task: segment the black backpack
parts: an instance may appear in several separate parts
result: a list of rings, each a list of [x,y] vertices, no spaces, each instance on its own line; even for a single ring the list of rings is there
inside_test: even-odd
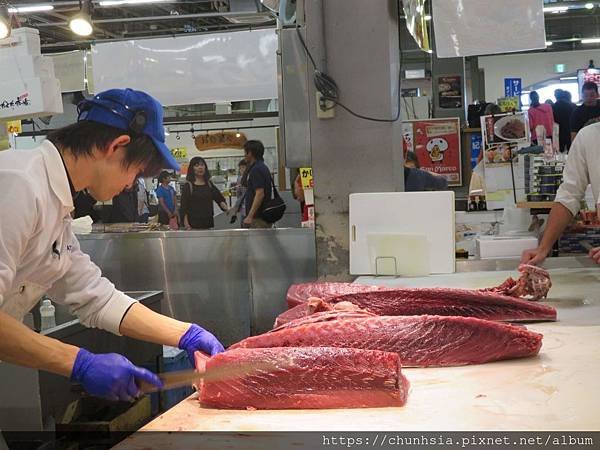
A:
[[[280,196],[276,188],[272,176],[271,181],[273,192],[273,198],[263,200],[262,207],[260,213],[260,217],[264,220],[269,223],[274,223],[282,218],[286,209],[286,205],[284,201]]]

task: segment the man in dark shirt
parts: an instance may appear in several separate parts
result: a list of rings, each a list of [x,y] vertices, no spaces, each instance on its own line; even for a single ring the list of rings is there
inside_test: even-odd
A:
[[[405,192],[413,192],[437,190],[447,190],[448,186],[447,180],[442,176],[420,169],[418,159],[415,153],[409,150],[406,155],[404,167],[404,176]]]
[[[571,116],[576,107],[572,102],[570,92],[558,89],[555,92],[556,103],[552,107],[555,120],[559,125],[559,150],[562,152],[568,152],[571,144],[571,133],[570,122]]]
[[[255,140],[249,140],[244,144],[245,158],[248,164],[246,184],[247,188],[245,200],[245,206],[247,214],[242,223],[243,228],[272,228],[271,224],[262,219],[260,214],[264,200],[271,198],[272,194],[271,174],[263,159],[264,155],[264,147],[261,141]]]
[[[583,104],[577,107],[573,112],[570,119],[571,125],[571,138],[574,139],[577,133],[582,128],[592,120],[600,117],[600,104],[598,100],[598,86],[593,82],[585,82],[582,88],[582,94]]]

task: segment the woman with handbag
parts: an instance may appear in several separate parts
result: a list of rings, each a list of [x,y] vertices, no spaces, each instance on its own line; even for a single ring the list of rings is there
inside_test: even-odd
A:
[[[228,206],[222,194],[219,190],[212,182],[210,172],[203,157],[195,157],[191,159],[186,177],[187,182],[182,188],[182,198],[181,207],[183,215],[183,221],[186,230],[197,229],[209,229],[214,228],[214,213],[213,202],[217,203],[222,211],[228,211]]]

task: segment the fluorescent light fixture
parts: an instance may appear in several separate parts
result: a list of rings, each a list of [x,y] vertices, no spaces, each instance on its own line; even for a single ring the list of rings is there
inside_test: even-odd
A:
[[[426,21],[430,21],[432,18],[432,16],[430,15],[425,15],[424,18]]]
[[[99,2],[99,5],[103,7],[113,6],[128,5],[142,4],[157,3],[165,2],[170,0],[104,0]]]
[[[583,44],[587,44],[600,43],[600,38],[585,38],[587,39],[582,39],[581,42]]]
[[[36,12],[40,12],[53,10],[55,6],[46,4],[47,5],[41,5],[21,6],[8,8],[8,12],[13,14],[17,14]]]
[[[556,6],[554,7],[544,7],[543,10],[544,12],[555,13],[560,13],[568,11],[569,7],[570,6]]]
[[[553,42],[551,41],[546,41],[545,43],[546,47],[549,47],[553,45]]]
[[[11,22],[9,14],[6,5],[0,5],[0,39],[3,39],[9,37],[11,33]]]
[[[584,5],[586,9],[590,10],[594,8],[595,7],[594,3],[587,3]]]
[[[568,76],[566,77],[560,77],[561,82],[562,81],[569,80],[577,80],[577,76]]]

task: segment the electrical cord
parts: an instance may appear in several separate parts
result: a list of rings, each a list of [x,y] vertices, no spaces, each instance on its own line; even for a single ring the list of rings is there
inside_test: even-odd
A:
[[[403,53],[401,47],[400,2],[397,0],[397,28],[400,51],[400,57],[398,75],[398,88],[397,97],[398,99],[397,110],[394,118],[390,119],[377,118],[358,113],[339,101],[339,89],[334,79],[325,73],[318,69],[317,65],[311,53],[308,48],[298,26],[296,30],[299,39],[310,60],[314,70],[313,79],[317,91],[321,93],[324,101],[329,101],[333,102],[333,106],[324,108],[320,105],[323,110],[326,111],[338,106],[345,110],[352,115],[360,119],[377,122],[392,123],[396,122],[400,119],[401,111],[401,80],[403,57]]]

